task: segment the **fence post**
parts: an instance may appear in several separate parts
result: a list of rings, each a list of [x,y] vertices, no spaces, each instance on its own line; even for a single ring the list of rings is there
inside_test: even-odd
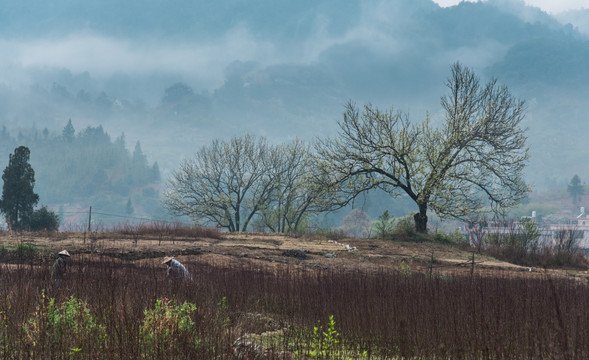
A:
[[[87,231],[84,231],[83,240],[83,244],[85,244],[86,240],[86,232],[90,233],[91,229],[91,220],[92,206],[90,206],[89,211],[89,215],[88,226]]]
[[[473,250],[472,254],[471,271],[471,278],[473,277],[474,273],[475,256],[475,252]]]
[[[429,277],[431,281],[432,278],[433,269],[434,257],[434,251],[432,250],[431,260],[430,260]]]

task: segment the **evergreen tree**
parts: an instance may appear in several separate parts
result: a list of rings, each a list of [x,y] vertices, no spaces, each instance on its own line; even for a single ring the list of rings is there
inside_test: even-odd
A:
[[[114,143],[116,149],[122,151],[126,151],[126,141],[124,132],[118,137],[117,137]]]
[[[70,118],[67,124],[63,130],[62,133],[63,138],[69,143],[72,143],[75,138],[75,130],[72,124],[72,122]]]
[[[6,217],[7,224],[14,230],[21,230],[28,227],[33,210],[40,197],[33,191],[35,182],[34,171],[29,163],[30,151],[26,146],[21,146],[15,149],[14,154],[10,154],[9,159],[9,164],[5,169],[2,178],[4,182],[2,194],[0,201],[0,210]]]
[[[577,206],[581,203],[582,195],[584,195],[584,188],[578,175],[575,174],[571,180],[570,184],[568,185],[567,190],[572,199],[572,201],[573,205]]]
[[[129,215],[133,214],[134,210],[132,203],[130,198],[129,197],[127,202],[126,209],[126,213]]]
[[[49,209],[45,206],[43,206],[39,209],[34,211],[31,216],[30,221],[29,227],[31,231],[39,231],[43,230],[48,231],[57,231],[59,227],[60,218],[55,212]]]
[[[147,157],[144,155],[139,141],[137,141],[134,149],[132,161],[133,161],[134,166],[140,169],[145,169],[148,165]]]
[[[152,170],[151,181],[158,182],[160,182],[159,181],[161,177],[158,162],[157,164],[157,161],[153,163]]]

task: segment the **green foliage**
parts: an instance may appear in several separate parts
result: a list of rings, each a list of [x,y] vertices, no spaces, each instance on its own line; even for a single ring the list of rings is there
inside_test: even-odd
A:
[[[4,182],[0,204],[0,211],[5,214],[7,221],[13,230],[21,230],[25,229],[29,226],[30,218],[33,212],[33,208],[37,203],[40,197],[34,192],[35,178],[35,173],[32,167],[29,163],[30,151],[26,146],[20,146],[14,150],[14,154],[9,155],[9,163],[3,173],[2,178]]]
[[[367,350],[359,351],[345,351],[340,344],[340,335],[336,328],[335,320],[333,315],[329,315],[329,320],[326,327],[322,326],[320,321],[318,321],[318,325],[313,328],[313,335],[310,344],[310,348],[307,354],[309,359],[328,360],[334,360],[369,359]],[[297,359],[302,359],[308,357],[297,357]],[[295,351],[296,356],[300,354]]]
[[[43,206],[39,209],[35,210],[31,216],[29,227],[31,231],[38,231],[42,230],[49,231],[57,231],[59,227],[60,220],[58,215],[54,211],[50,210],[45,206]]]
[[[30,257],[37,252],[38,252],[39,249],[32,245],[25,244],[21,243],[16,244],[16,252],[20,258],[25,258]]]
[[[571,198],[573,205],[578,206],[580,205],[582,198],[584,194],[584,187],[581,183],[579,176],[575,174],[571,180],[569,185],[567,187],[567,191],[571,197]]]
[[[43,292],[41,299],[41,304],[37,306],[36,310],[32,317],[22,324],[23,336],[30,342],[32,354],[39,353],[51,349],[70,349],[74,353],[81,353],[87,356],[97,356],[104,345],[106,334],[104,326],[97,322],[88,307],[87,303],[72,296],[61,304],[56,304],[55,298],[48,299]]]
[[[403,217],[398,220],[395,229],[395,233],[402,235],[404,235],[411,236],[415,234],[415,224],[413,216],[413,214],[410,214]]]
[[[385,210],[378,218],[378,220],[373,223],[373,227],[375,231],[378,238],[381,239],[388,239],[392,236],[395,226],[395,218],[390,216],[388,210]]]
[[[468,245],[468,239],[467,235],[462,232],[458,230],[455,230],[450,236],[451,243],[452,242],[456,244],[463,245],[465,244]]]
[[[321,325],[319,320],[318,322],[318,326],[314,327],[313,332],[313,338],[311,342],[311,350],[308,352],[311,359],[331,359],[335,360],[341,358],[337,347],[339,343],[339,334],[335,327],[335,321],[333,315],[329,315],[329,321],[325,329]]]
[[[534,244],[536,240],[540,237],[540,232],[536,223],[532,219],[524,218],[520,220],[520,224],[522,225],[523,229],[520,236],[520,243],[519,245],[523,248],[528,248]]]
[[[35,188],[43,202],[47,204],[71,204],[82,203],[85,207],[89,202],[98,208],[97,202],[102,201],[100,209],[117,213],[124,213],[125,202],[131,197],[135,213],[142,211],[152,214],[162,209],[158,201],[145,201],[142,192],[148,186],[156,184],[160,181],[159,166],[149,164],[138,143],[133,153],[126,149],[124,134],[112,141],[110,135],[100,126],[95,127],[89,126],[76,134],[70,119],[60,135],[38,136],[36,128],[21,131],[19,142],[31,149],[30,163],[34,168],[37,181]],[[16,139],[6,132],[6,138],[0,144],[0,151],[7,151],[7,146],[16,143]],[[157,197],[157,193],[152,190],[152,195]]]
[[[196,305],[188,302],[177,304],[171,299],[156,299],[153,309],[148,309],[144,311],[144,319],[141,326],[140,335],[142,339],[143,351],[148,358],[160,358],[170,349],[174,349],[179,341],[189,342],[193,344],[194,348],[198,347],[199,341],[194,335],[193,329],[195,324],[192,318],[192,314],[196,311]]]
[[[459,245],[468,244],[468,240],[465,234],[464,234],[458,230],[456,230],[450,234],[446,234],[438,232],[431,237],[432,241],[443,244],[457,244]]]
[[[402,260],[400,265],[399,268],[399,272],[404,275],[406,276],[411,275],[412,272],[410,267],[405,260]]]

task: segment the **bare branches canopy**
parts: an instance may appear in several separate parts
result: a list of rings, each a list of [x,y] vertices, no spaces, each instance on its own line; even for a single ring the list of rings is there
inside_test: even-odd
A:
[[[449,91],[441,100],[445,115],[441,126],[433,126],[428,117],[421,124],[412,124],[406,114],[390,110],[383,111],[368,103],[360,110],[352,101],[347,104],[337,137],[320,142],[317,150],[320,157],[322,173],[329,177],[329,186],[336,187],[340,192],[340,204],[345,204],[362,192],[374,188],[380,188],[394,196],[404,193],[415,202],[419,210],[415,215],[416,230],[424,233],[427,229],[427,212],[429,208],[442,217],[462,217],[484,206],[490,206],[495,212],[517,204],[529,191],[523,179],[523,171],[529,155],[526,143],[525,129],[520,126],[525,114],[524,102],[513,97],[506,87],[498,85],[494,78],[482,87],[477,76],[468,68],[456,63],[451,68],[451,75],[446,84]]]
[[[203,221],[231,231],[245,231],[254,220],[263,226],[278,232],[297,230],[307,215],[321,210],[325,192],[324,189],[315,187],[309,179],[313,174],[313,157],[306,144],[298,140],[276,146],[268,144],[265,138],[257,138],[251,134],[225,141],[215,140],[208,146],[197,152],[194,158],[185,160],[177,171],[173,173],[166,190],[164,203],[168,210],[177,215],[186,215],[197,221]]]

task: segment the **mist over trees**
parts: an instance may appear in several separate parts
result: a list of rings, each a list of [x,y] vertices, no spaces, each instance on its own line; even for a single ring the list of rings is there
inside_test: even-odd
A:
[[[582,139],[568,135],[563,128],[573,128],[578,135],[589,130],[582,114],[587,113],[589,42],[579,17],[567,16],[578,28],[519,1],[492,0],[441,8],[430,0],[385,2],[357,0],[342,3],[331,0],[297,2],[293,4],[262,1],[246,5],[228,1],[184,1],[175,5],[162,1],[116,3],[110,0],[93,5],[91,10],[79,4],[64,0],[53,5],[37,1],[7,4],[0,16],[0,37],[13,46],[14,62],[0,64],[0,109],[0,122],[14,132],[18,126],[40,124],[54,131],[63,125],[63,119],[74,118],[80,128],[100,124],[113,133],[125,133],[140,141],[147,153],[158,151],[158,164],[167,170],[178,167],[178,153],[189,154],[213,138],[228,138],[246,133],[260,134],[280,143],[291,133],[302,139],[333,134],[346,99],[386,106],[391,103],[419,117],[429,109],[433,122],[442,118],[437,99],[447,66],[457,60],[474,68],[484,78],[496,77],[528,101],[528,124],[532,157],[526,177],[537,187],[567,186],[569,163],[581,160],[577,150],[583,147]],[[80,57],[63,57],[59,51],[75,48]],[[35,56],[45,47],[53,50],[43,51],[45,60]],[[589,169],[578,174],[582,178],[589,177]],[[564,152],[572,161],[561,162]],[[164,140],[175,137],[173,145]],[[567,127],[553,125],[567,123]]]
[[[589,43],[584,18],[571,13],[557,18],[516,0],[490,0],[442,8],[430,0],[378,1],[374,0],[277,2],[268,0],[247,4],[227,0],[166,2],[161,0],[118,2],[109,0],[89,5],[66,0],[49,3],[37,0],[6,3],[0,15],[0,51],[8,55],[0,61],[0,118],[1,160],[22,143],[32,148],[32,162],[39,176],[38,192],[52,204],[78,202],[121,203],[124,210],[129,199],[135,213],[157,208],[157,186],[156,173],[167,174],[212,139],[227,140],[248,133],[265,137],[272,144],[286,143],[295,138],[307,141],[317,136],[334,136],[347,99],[382,107],[392,105],[418,119],[429,115],[433,125],[443,122],[444,110],[438,104],[448,66],[457,61],[475,69],[484,81],[494,77],[527,101],[528,115],[522,125],[529,128],[528,136],[531,158],[524,177],[535,189],[564,188],[574,172],[582,179],[589,178],[589,169],[575,167],[584,161],[584,136],[589,130],[585,115],[589,110],[586,99],[589,94]],[[103,137],[100,132],[127,136],[101,142],[129,146],[131,153],[111,149],[117,159],[136,159],[133,175],[122,169],[133,160],[102,161],[109,156],[95,155],[88,146]],[[88,167],[88,171],[61,181],[43,165],[49,160],[55,163],[74,162],[74,168]],[[66,146],[55,139],[64,134],[81,154],[99,159],[91,165],[80,165],[81,160],[62,155]],[[366,203],[377,204],[383,211],[382,196],[368,194]],[[138,141],[141,153],[154,163],[145,165],[143,157],[133,155]],[[63,134],[67,119],[72,119],[73,133]],[[72,170],[57,164],[55,174]],[[364,209],[374,217],[374,210]]]
[[[310,217],[331,207],[329,200],[330,189],[317,186],[312,179],[316,174],[314,156],[303,142],[297,140],[279,145],[270,145],[265,138],[246,134],[226,141],[213,140],[211,144],[200,149],[193,158],[185,159],[177,170],[173,172],[164,195],[164,203],[167,209],[175,215],[188,216],[196,222],[212,224],[232,232],[247,231],[250,224],[262,229],[269,229],[275,232],[290,232],[304,230]]]
[[[0,151],[4,152],[20,144],[30,149],[30,164],[35,170],[36,190],[45,205],[51,206],[55,209],[62,205],[87,207],[91,206],[118,214],[125,214],[128,200],[132,198],[134,208],[140,210],[135,215],[155,215],[160,207],[158,195],[161,174],[157,162],[149,163],[138,141],[131,155],[126,146],[125,134],[122,134],[113,141],[101,126],[95,127],[89,126],[77,132],[73,123],[70,119],[60,133],[50,132],[46,128],[41,131],[35,128],[21,130],[15,138],[5,129],[0,134]],[[8,159],[0,159],[1,167]]]
[[[251,222],[275,232],[302,231],[311,215],[343,208],[362,194],[378,188],[393,197],[404,194],[414,202],[418,210],[414,215],[415,231],[425,233],[428,229],[428,213],[431,209],[441,218],[465,219],[474,213],[486,211],[501,215],[524,199],[530,190],[523,177],[523,171],[529,157],[525,131],[521,124],[525,116],[524,102],[513,96],[507,87],[499,85],[494,78],[482,85],[478,76],[468,67],[455,63],[446,82],[448,93],[440,99],[446,113],[444,121],[439,127],[431,124],[428,117],[420,123],[411,123],[407,115],[391,110],[383,111],[368,103],[361,112],[351,101],[347,104],[337,137],[317,140],[314,152],[299,140],[275,146],[267,144],[266,139],[248,135],[233,138],[228,142],[217,140],[198,151],[194,157],[183,161],[179,169],[173,172],[164,195],[164,205],[175,215],[190,216],[195,222],[213,224],[231,232],[246,231]],[[355,215],[348,222],[370,223],[368,215],[361,211],[362,216]]]

